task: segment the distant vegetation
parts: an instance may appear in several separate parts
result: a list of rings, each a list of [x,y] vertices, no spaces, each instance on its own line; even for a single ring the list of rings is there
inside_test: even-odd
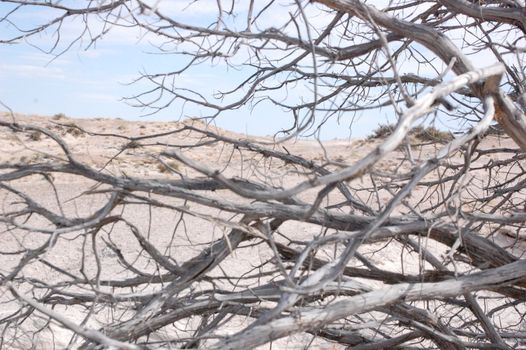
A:
[[[392,124],[379,124],[377,128],[373,130],[372,134],[367,137],[367,139],[377,139],[384,138],[388,136],[392,133],[395,128],[396,127]]]
[[[52,119],[55,120],[64,119],[68,117],[63,113],[58,113],[54,115],[53,115]]]
[[[41,139],[42,135],[43,134],[39,131],[34,131],[30,133],[29,138],[33,141],[39,141]]]
[[[448,142],[453,139],[453,135],[449,132],[440,130],[433,126],[424,127],[422,126],[417,126],[410,131],[409,135],[421,141],[438,142],[443,143]],[[396,126],[393,124],[381,124],[366,138],[370,140],[384,138],[388,136],[395,130]]]

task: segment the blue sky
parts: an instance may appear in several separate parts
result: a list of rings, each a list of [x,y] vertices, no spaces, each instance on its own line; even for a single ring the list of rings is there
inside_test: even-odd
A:
[[[123,98],[138,94],[153,87],[145,82],[129,84],[143,72],[152,73],[169,72],[180,68],[188,61],[179,55],[159,54],[155,47],[160,43],[158,38],[135,29],[118,27],[113,29],[94,45],[90,46],[86,36],[57,57],[45,53],[53,44],[56,33],[51,31],[28,38],[12,45],[0,45],[0,101],[16,112],[32,114],[51,115],[62,112],[71,117],[101,117],[169,121],[209,115],[211,111],[206,108],[176,103],[153,115],[143,116],[152,111],[130,106]],[[291,116],[265,101],[254,106],[224,112],[214,121],[218,126],[239,132],[255,135],[273,135],[277,132],[292,125]],[[175,78],[175,87],[195,90],[209,96],[228,90],[240,83],[251,73],[247,70],[239,71],[218,60],[213,65],[202,64]],[[377,125],[394,119],[392,109],[385,109],[367,111],[359,115],[346,112],[340,120],[333,118],[325,124],[321,135],[322,139],[361,137],[368,135]],[[167,4],[166,11],[178,20],[202,25],[214,20],[217,13],[216,0],[203,0],[188,7],[189,0],[163,0],[162,4]],[[46,23],[54,14],[51,10],[41,9],[16,12],[11,19],[23,28],[30,28],[37,24]],[[81,21],[65,21],[61,30],[61,40],[55,52],[62,52],[84,28]],[[281,90],[273,96],[285,101],[300,100],[307,94],[310,98],[313,94],[304,85],[288,91]],[[0,23],[0,40],[10,37],[15,32],[5,23]],[[289,13],[274,13],[273,18],[265,19],[270,27]],[[399,68],[402,72],[413,72],[414,66],[407,62]],[[91,20],[90,26],[95,36],[102,23]],[[0,3],[0,17],[11,7],[4,3]],[[317,21],[323,24],[328,18],[310,16],[309,21]],[[420,70],[420,74],[436,77],[435,71],[424,72]],[[83,3],[76,0],[67,0],[66,4]],[[488,65],[482,61],[477,66]]]
[[[76,43],[64,53],[57,58],[42,51],[51,47],[55,35],[52,31],[12,45],[0,45],[0,101],[16,112],[32,114],[51,115],[62,112],[71,117],[101,117],[154,120],[178,120],[182,118],[203,116],[210,112],[202,108],[175,105],[150,116],[140,117],[149,111],[130,106],[121,98],[139,93],[152,86],[143,83],[129,84],[143,72],[153,73],[174,70],[184,64],[180,56],[155,54],[151,37],[144,37],[137,31],[118,28],[112,30],[93,47],[86,48],[88,41],[83,40]],[[216,119],[216,124],[227,129],[255,135],[272,135],[283,128],[289,127],[292,122],[290,115],[263,103],[253,109],[249,107],[224,113]],[[232,70],[223,64],[199,66],[184,76],[177,77],[176,86],[192,88],[210,94],[230,88],[243,80],[248,72]],[[351,115],[340,123],[333,119],[323,128],[322,139],[346,138],[351,135],[349,125],[353,119],[352,137],[363,137],[380,122],[385,122],[389,112],[374,111],[375,117],[355,118]],[[45,21],[54,14],[50,11],[41,9],[21,12],[12,18],[19,25],[26,28]],[[80,23],[66,22],[61,32],[62,40],[57,53],[82,30]],[[187,21],[200,21],[207,13],[206,7],[201,6],[197,12],[195,7],[177,14]],[[4,39],[14,32],[5,24],[0,24],[0,39]],[[7,4],[0,4],[0,16],[9,8]],[[178,0],[170,3],[174,5],[184,3]],[[213,16],[217,9],[211,9]]]

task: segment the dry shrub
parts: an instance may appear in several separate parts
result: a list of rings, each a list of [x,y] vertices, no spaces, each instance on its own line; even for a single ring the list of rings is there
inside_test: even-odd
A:
[[[30,133],[29,138],[29,139],[33,141],[37,141],[41,140],[42,136],[42,133],[39,131],[34,131]]]
[[[424,127],[422,126],[417,126],[410,131],[409,135],[421,141],[437,142],[442,143],[448,142],[452,140],[453,136],[450,132],[442,131],[433,126]],[[377,129],[375,129],[371,135],[367,137],[368,140],[375,139],[380,139],[384,138],[388,136],[395,130],[396,126],[392,124],[380,124]]]
[[[485,134],[488,135],[501,136],[505,134],[504,130],[500,124],[494,124],[496,125],[491,125],[488,129]]]
[[[345,161],[345,158],[341,155],[339,155],[335,157],[334,160],[335,161],[341,163]]]
[[[163,163],[159,163],[157,166],[158,171],[161,173],[168,173],[172,171],[178,171],[180,170],[180,166],[178,162],[171,160]]]
[[[68,126],[65,132],[67,134],[69,134],[75,137],[81,136],[83,133],[84,132],[80,129],[79,129],[77,125],[73,124],[69,126]]]
[[[137,141],[133,140],[123,146],[123,149],[137,149],[143,146]]]
[[[417,126],[409,133],[413,136],[422,141],[426,141],[444,143],[451,141],[453,139],[453,135],[450,132],[442,131],[432,126],[428,127]]]
[[[65,114],[63,113],[60,113],[53,115],[52,119],[54,120],[58,120],[67,118]]]
[[[368,140],[384,138],[388,136],[394,131],[395,127],[395,125],[391,124],[379,124],[377,128],[375,130],[374,129],[372,134],[367,137]]]

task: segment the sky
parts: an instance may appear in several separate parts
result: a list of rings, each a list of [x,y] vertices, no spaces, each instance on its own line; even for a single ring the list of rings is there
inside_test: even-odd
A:
[[[129,101],[122,99],[148,90],[152,86],[141,81],[130,84],[144,72],[151,73],[168,72],[180,68],[186,61],[182,57],[171,54],[159,54],[154,47],[160,43],[157,38],[129,28],[113,28],[92,46],[86,38],[65,49],[84,28],[81,22],[65,22],[61,30],[61,41],[55,52],[65,51],[57,57],[43,52],[50,49],[57,35],[53,32],[40,34],[11,45],[0,45],[0,101],[14,111],[20,113],[48,115],[63,113],[71,117],[86,118],[98,117],[119,118],[133,120],[170,121],[206,115],[211,111],[194,106],[175,104],[152,115],[146,115],[152,111],[131,106]],[[255,106],[225,112],[215,120],[216,125],[233,131],[255,135],[274,135],[277,131],[292,126],[291,116],[263,102]],[[180,88],[192,89],[211,95],[227,90],[240,83],[250,72],[233,69],[220,61],[216,61],[213,65],[202,65],[192,68],[187,74],[176,77],[175,85]],[[358,116],[349,114],[340,120],[331,119],[323,128],[322,139],[361,137],[368,135],[378,124],[394,120],[394,113],[387,110],[378,110]],[[189,7],[187,0],[162,0],[167,13],[182,21],[198,24],[203,24],[218,13],[214,0],[202,0]],[[37,24],[46,22],[53,14],[50,10],[41,9],[17,12],[10,19],[22,28],[29,28]],[[313,92],[301,87],[280,93],[283,101],[297,99]],[[13,34],[12,27],[0,22],[0,41]],[[268,18],[269,26],[287,13],[273,13],[274,18]],[[0,2],[0,17],[11,7]],[[323,22],[331,19],[318,16],[309,20]],[[89,27],[96,30],[100,28],[100,23],[92,22]],[[78,0],[67,0],[65,4],[79,4]]]
[[[85,39],[76,43],[58,57],[45,53],[53,44],[56,33],[50,32],[35,36],[11,45],[0,45],[0,102],[19,113],[49,115],[63,113],[70,117],[87,118],[98,117],[119,118],[133,120],[171,121],[189,117],[199,117],[211,112],[200,108],[185,105],[183,110],[178,104],[151,115],[144,116],[152,111],[131,106],[124,98],[146,91],[150,86],[142,82],[131,84],[142,72],[150,73],[174,70],[184,64],[180,57],[172,55],[160,55],[154,51],[155,38],[145,37],[138,31],[125,28],[114,28],[93,46],[87,48],[89,42]],[[262,102],[255,108],[249,107],[224,113],[215,120],[216,125],[234,131],[255,135],[272,135],[281,129],[290,127],[293,121],[289,115]],[[177,86],[191,88],[211,94],[227,90],[245,78],[248,73],[229,68],[223,64],[217,63],[213,66],[201,65],[185,76],[177,76]],[[357,119],[353,116],[340,122],[332,120],[323,127],[322,139],[363,137],[380,122],[386,122],[389,114],[380,112],[373,123],[370,117]],[[188,1],[167,0],[163,3],[171,5],[166,9],[186,21],[197,23],[208,15],[216,16],[215,1],[209,1],[206,7],[207,1],[201,1],[199,6],[186,8]],[[18,12],[11,19],[24,29],[47,21],[54,13],[44,9]],[[66,23],[61,30],[61,43],[55,52],[59,52],[82,30],[81,23]],[[0,41],[15,32],[8,25],[0,23]],[[11,7],[0,2],[0,16]],[[312,91],[288,91],[289,96]],[[352,132],[349,125],[353,119]]]

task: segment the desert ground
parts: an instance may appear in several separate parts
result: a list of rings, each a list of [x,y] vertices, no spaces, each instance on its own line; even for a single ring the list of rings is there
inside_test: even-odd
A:
[[[152,181],[178,180],[183,177],[200,178],[203,174],[179,161],[163,156],[163,152],[176,149],[193,161],[210,169],[218,169],[228,178],[238,177],[288,189],[311,175],[293,165],[249,152],[242,153],[231,145],[212,141],[203,134],[184,127],[191,126],[231,139],[246,140],[273,149],[297,155],[329,169],[339,169],[355,163],[381,143],[381,139],[323,141],[296,139],[277,144],[269,137],[252,137],[223,130],[198,120],[189,120],[168,122],[134,121],[101,118],[89,119],[70,118],[66,116],[13,115],[5,113],[0,116],[5,121],[15,118],[17,123],[46,128],[60,136],[76,159],[99,172],[113,176]],[[104,206],[110,195],[107,185],[73,172],[43,172],[42,174],[1,181],[14,190],[1,189],[1,198],[3,217],[0,250],[0,274],[5,277],[19,267],[28,249],[35,249],[49,240],[50,234],[44,230],[53,226],[39,215],[26,216],[21,211],[16,228],[5,216],[27,207],[13,191],[19,191],[42,206],[71,219],[91,217]],[[38,258],[23,266],[17,276],[30,282],[20,284],[21,291],[37,299],[45,294],[45,286],[63,291],[69,273],[91,279],[125,279],[133,276],[120,259],[120,254],[138,270],[154,274],[161,269],[146,257],[140,241],[130,233],[129,226],[118,223],[105,226],[99,233],[89,235],[81,229],[64,233]],[[201,204],[194,201],[151,193],[140,193],[140,197],[127,199],[127,203],[113,209],[112,215],[120,215],[175,265],[182,266],[184,262],[199,254],[204,247],[227,234],[241,216],[231,211]],[[2,175],[7,174],[14,165],[35,164],[53,164],[64,160],[64,152],[54,140],[38,131],[16,132],[2,127],[0,141],[0,162],[3,166]],[[49,349],[78,348],[83,341],[69,331],[41,314],[5,331],[3,349]],[[246,242],[208,274],[222,279],[220,287],[235,291],[254,283],[254,279],[240,277],[273,270],[273,252],[266,246]],[[374,167],[374,176],[364,176],[349,185],[358,189],[375,188],[375,178],[396,182],[406,174],[420,161],[432,157],[444,144],[425,141],[422,146],[414,147],[411,160],[406,157],[403,148],[391,153]],[[368,257],[370,262],[382,270],[417,274],[428,266],[415,251],[410,251],[398,242],[391,242],[387,249],[384,242],[360,247],[360,253]],[[113,309],[110,305],[85,311],[81,305],[67,305],[54,306],[55,312],[61,312],[74,322],[96,329],[108,322],[125,318],[133,313],[133,309]],[[280,235],[276,240],[284,244],[305,242],[333,232],[311,223],[291,219],[280,227]],[[518,258],[523,258],[526,247],[526,236],[523,230],[512,230],[502,227],[494,232],[489,228],[484,229],[493,241]],[[303,334],[287,337],[261,348],[302,349],[309,345],[315,348],[336,350],[344,347],[317,337]],[[393,199],[393,192],[385,188],[376,191],[357,191],[361,201],[381,206]],[[480,149],[516,149],[512,141],[501,135],[490,135],[481,140]],[[1,299],[0,318],[5,318],[20,309],[20,303],[4,288]],[[160,339],[175,337],[192,337],[191,327],[178,323],[154,335]],[[484,178],[475,169],[469,174],[467,196],[482,195]],[[408,201],[417,201],[421,207],[432,206],[436,199],[431,195],[426,198],[425,187],[417,187]],[[249,204],[249,200],[227,191],[208,192],[209,198]],[[249,318],[239,317],[222,330],[223,334],[233,333],[250,322]],[[346,201],[342,194],[332,193],[322,203],[328,207]],[[298,195],[301,201],[312,203],[320,188],[312,188]],[[430,240],[426,248],[442,257],[446,249],[439,243]],[[321,258],[332,259],[342,248],[334,246],[318,253]],[[146,294],[159,288],[156,284],[146,284],[133,292]],[[492,156],[493,163],[506,158],[507,152]],[[392,215],[402,216],[407,214],[402,205]],[[364,280],[372,288],[381,286],[382,282]],[[374,329],[375,322],[372,316],[363,323]],[[157,200],[164,205],[147,205],[147,199]],[[463,159],[460,155],[449,160],[462,165]],[[486,164],[488,159],[480,156],[474,164]],[[432,181],[445,174],[433,174],[425,180]],[[87,290],[74,288],[68,292],[81,294]],[[199,284],[194,288],[208,288]],[[519,196],[514,201],[525,201]]]

